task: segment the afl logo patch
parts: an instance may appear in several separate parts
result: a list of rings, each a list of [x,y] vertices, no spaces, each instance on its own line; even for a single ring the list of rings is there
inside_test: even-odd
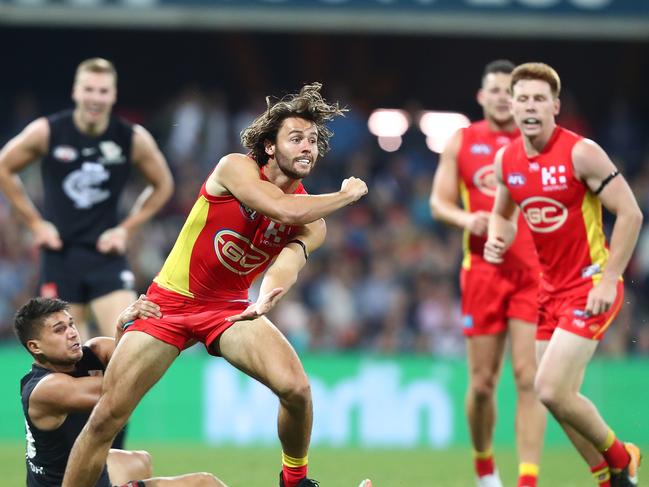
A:
[[[78,151],[74,147],[66,145],[61,145],[54,148],[52,152],[54,158],[62,162],[67,163],[72,162],[78,158]]]
[[[218,259],[224,267],[236,274],[241,275],[247,275],[270,260],[270,255],[254,246],[250,240],[231,230],[222,230],[215,235],[214,242],[215,251]]]
[[[519,173],[512,173],[508,176],[507,181],[508,185],[514,187],[519,187],[525,185],[526,180],[523,174]]]
[[[486,144],[476,143],[477,144],[473,144],[470,148],[470,152],[473,154],[478,155],[488,155],[492,153],[492,150],[490,146]]]
[[[524,200],[521,204],[521,209],[530,229],[535,232],[542,233],[547,233],[555,231],[563,225],[567,219],[568,215],[568,209],[561,203],[548,197],[532,197]]]
[[[482,193],[493,198],[496,193],[496,179],[493,165],[487,165],[479,169],[474,173],[473,182],[476,188]]]

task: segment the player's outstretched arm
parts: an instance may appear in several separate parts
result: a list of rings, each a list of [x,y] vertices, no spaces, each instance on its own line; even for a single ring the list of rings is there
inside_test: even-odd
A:
[[[512,243],[517,233],[517,223],[518,211],[517,207],[504,183],[502,175],[502,155],[504,150],[500,149],[497,153],[494,159],[494,165],[497,184],[496,196],[489,220],[487,241],[484,248],[484,258],[489,262],[496,264],[502,263],[506,251]]]
[[[290,225],[303,225],[313,222],[339,209],[356,201],[368,192],[365,182],[360,179],[352,177],[344,180],[338,192],[319,195],[303,195],[285,194],[282,190],[270,182],[262,180],[259,175],[259,168],[254,160],[241,154],[229,154],[220,160],[215,169],[209,177],[206,183],[206,188],[208,193],[215,196],[230,194],[246,206],[259,212],[280,223]]]
[[[451,225],[465,229],[476,235],[484,235],[487,229],[489,213],[485,211],[468,212],[458,205],[459,195],[459,173],[457,159],[462,139],[462,131],[458,130],[452,137],[447,144],[440,158],[433,180],[431,194],[429,202],[432,216],[436,219]]]
[[[301,232],[295,235],[295,239],[287,244],[267,270],[262,280],[258,300],[240,314],[227,318],[228,321],[252,320],[269,312],[281,298],[295,283],[300,271],[306,263],[307,258],[311,253],[322,245],[326,234],[326,226],[324,220],[320,219],[303,227]]]
[[[53,249],[59,249],[62,245],[57,229],[49,222],[45,221],[29,197],[18,175],[20,171],[47,153],[49,141],[49,124],[45,118],[39,118],[32,122],[19,134],[8,142],[0,151],[0,188],[23,222],[34,234],[35,244]]]
[[[602,148],[591,140],[583,139],[574,146],[572,155],[575,173],[601,201],[605,208],[616,216],[610,242],[610,254],[600,282],[589,294],[586,309],[590,313],[594,315],[607,311],[614,302],[616,295],[617,283],[624,271],[631,257],[637,241],[642,224],[643,216],[631,189],[623,176],[617,172],[616,167]]]

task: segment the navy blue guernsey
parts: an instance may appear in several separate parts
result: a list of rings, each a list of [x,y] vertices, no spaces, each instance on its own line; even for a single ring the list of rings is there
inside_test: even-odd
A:
[[[60,487],[70,452],[75,441],[89,417],[90,412],[68,414],[65,420],[57,429],[48,431],[40,430],[32,423],[28,413],[29,399],[33,390],[42,379],[53,372],[33,363],[32,370],[21,379],[21,396],[26,428],[26,455],[27,487]],[[91,375],[93,371],[103,372],[104,366],[90,348],[83,346],[83,358],[76,365],[76,370],[67,374],[76,377],[82,377]],[[106,466],[103,471],[96,487],[110,487]]]
[[[133,124],[113,115],[105,132],[97,136],[91,136],[81,133],[73,121],[73,110],[68,110],[47,116],[50,129],[49,147],[47,155],[42,159],[41,168],[44,191],[44,217],[56,226],[64,244],[94,245],[102,232],[118,224],[118,201],[131,171],[131,152],[133,133]]]

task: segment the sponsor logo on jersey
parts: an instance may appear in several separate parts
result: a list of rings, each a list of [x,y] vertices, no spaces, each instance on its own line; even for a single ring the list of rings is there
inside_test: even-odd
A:
[[[82,148],[81,151],[81,155],[84,157],[88,157],[94,155],[97,151],[97,149],[93,147],[88,147],[90,148]]]
[[[250,208],[242,204],[240,204],[240,209],[242,213],[245,218],[251,221],[253,221],[256,219],[258,215],[257,211]]]
[[[512,173],[508,175],[507,181],[509,186],[515,187],[519,187],[524,186],[526,181],[525,176],[521,173]]]
[[[105,164],[119,164],[125,162],[126,158],[123,154],[122,148],[113,141],[103,141],[99,143],[99,148],[103,157],[100,157],[98,162]]]
[[[538,172],[540,169],[540,165],[538,162],[532,161],[530,162],[529,163],[528,170],[531,172]]]
[[[525,199],[521,204],[521,209],[530,229],[535,232],[542,233],[547,233],[555,231],[563,225],[567,219],[568,215],[568,210],[563,204],[553,199],[546,197],[536,196]]]
[[[72,162],[78,158],[78,151],[74,147],[66,145],[61,145],[54,148],[52,152],[54,158],[62,162],[67,163]]]
[[[471,153],[475,155],[488,155],[492,153],[492,149],[488,144],[480,143],[476,143],[472,145],[471,144],[470,151]]]
[[[562,164],[558,165],[553,165],[541,168],[541,174],[543,189],[545,191],[554,191],[566,189],[567,185],[566,166]]]
[[[269,254],[254,246],[249,239],[231,230],[221,230],[215,235],[214,242],[215,252],[219,261],[229,270],[238,275],[247,275],[270,260]]]
[[[493,163],[482,167],[475,172],[473,178],[473,182],[476,188],[482,193],[493,198],[496,193],[496,178]]]

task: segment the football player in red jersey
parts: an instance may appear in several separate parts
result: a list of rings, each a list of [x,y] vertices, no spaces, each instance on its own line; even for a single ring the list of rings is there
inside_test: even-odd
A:
[[[321,245],[325,236],[324,216],[356,201],[368,192],[364,181],[352,177],[343,181],[340,190],[331,194],[307,195],[300,181],[312,171],[319,156],[327,152],[331,135],[325,122],[343,113],[337,104],[328,104],[321,96],[319,83],[303,86],[299,94],[291,95],[273,103],[268,98],[268,108],[242,134],[242,144],[251,151],[248,155],[231,154],[222,158],[205,182],[170,254],[147,294],[160,308],[162,317],[136,321],[128,329],[106,373],[102,397],[73,448],[63,482],[66,487],[91,487],[103,467],[111,440],[125,422],[142,397],[165,372],[190,340],[202,341],[210,354],[221,356],[236,367],[270,388],[279,397],[278,432],[283,452],[283,464],[279,482],[284,487],[310,487],[318,484],[307,478],[307,456],[312,425],[312,404],[309,382],[297,354],[276,327],[264,316],[295,282],[310,253]],[[257,303],[248,303],[248,291],[253,279],[265,271]]]
[[[636,486],[640,454],[638,448],[630,443],[621,443],[590,400],[580,393],[585,370],[601,338],[619,311],[623,301],[622,275],[632,254],[641,227],[642,215],[631,189],[602,148],[595,143],[556,125],[555,118],[559,111],[560,79],[555,70],[543,63],[527,63],[516,68],[512,74],[513,115],[523,136],[498,152],[495,159],[498,188],[485,247],[485,258],[492,263],[501,263],[512,240],[516,226],[517,205],[532,231],[542,269],[537,352],[539,364],[535,385],[539,397],[559,422],[591,468],[599,485]],[[602,226],[602,205],[616,217],[609,250]]]
[[[469,366],[469,383],[466,399],[466,410],[474,452],[474,461],[479,487],[501,487],[502,483],[494,464],[492,441],[495,422],[495,391],[502,365],[508,331],[511,338],[513,367],[517,393],[516,435],[519,458],[519,486],[535,487],[545,428],[545,410],[538,400],[533,387],[536,370],[534,346],[538,313],[538,297],[539,265],[529,229],[521,224],[515,241],[501,266],[484,261],[483,255],[489,212],[492,208],[496,187],[493,172],[493,158],[497,150],[519,135],[510,111],[510,77],[515,64],[505,60],[496,60],[485,67],[477,100],[483,108],[484,119],[456,132],[445,148],[436,171],[430,200],[433,217],[464,229],[464,256],[461,273],[462,308]]]

